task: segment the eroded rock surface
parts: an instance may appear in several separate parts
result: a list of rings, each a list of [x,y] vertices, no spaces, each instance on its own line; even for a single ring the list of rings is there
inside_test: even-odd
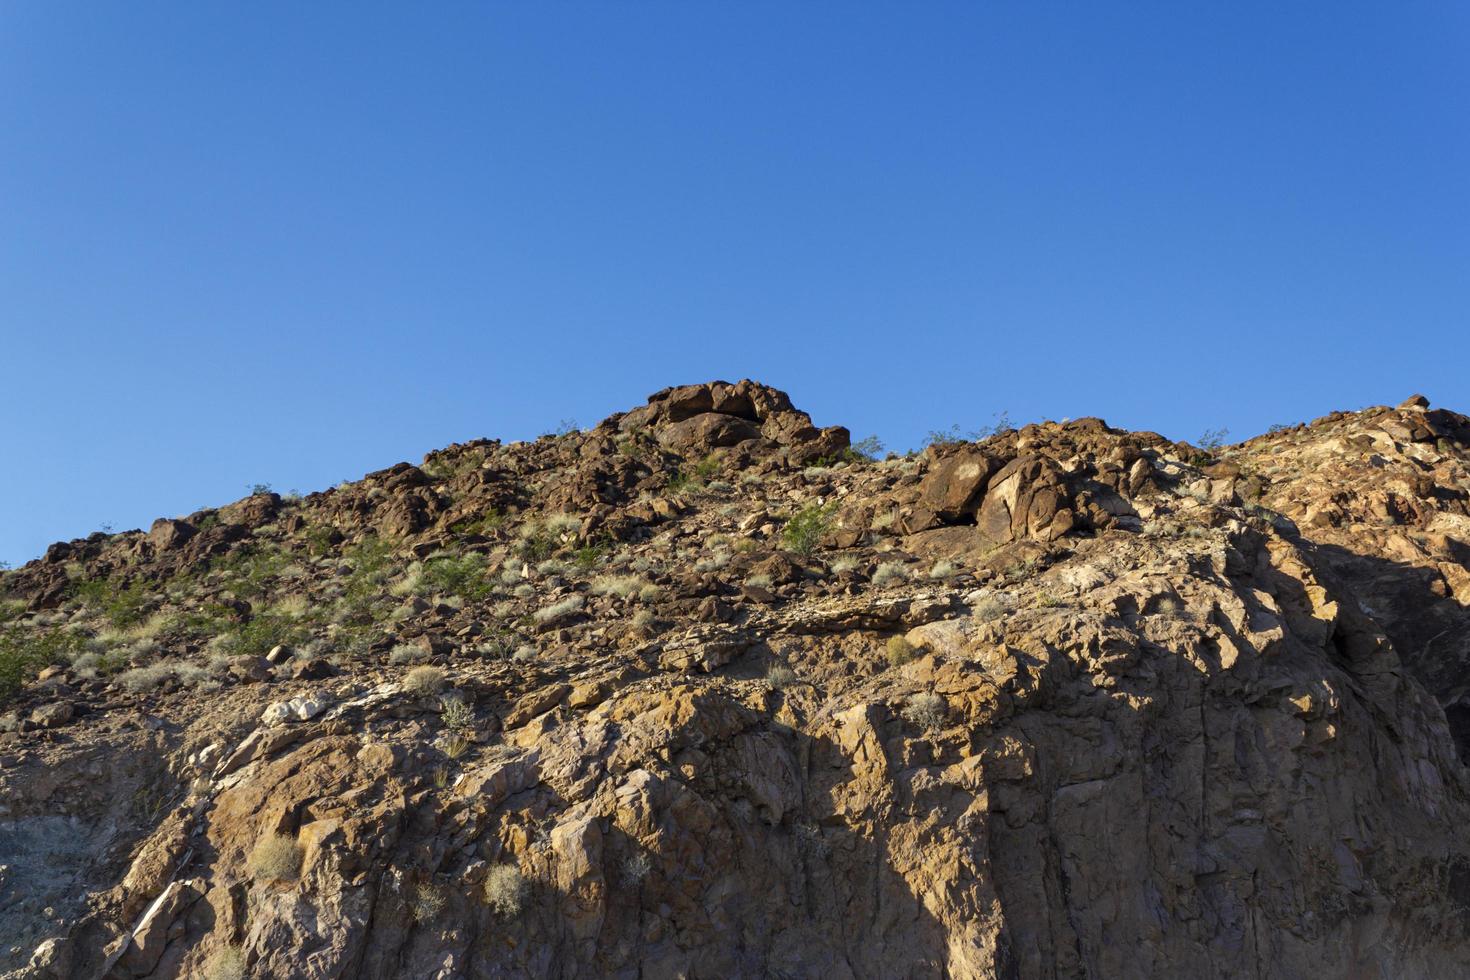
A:
[[[64,543],[2,579],[5,649],[23,656],[24,684],[0,710],[0,967],[6,977],[172,978],[773,977],[1452,977],[1470,974],[1470,793],[1462,760],[1470,738],[1470,485],[1468,420],[1417,401],[1328,418],[1208,452],[1091,420],[1033,425],[878,463],[849,454],[846,429],[816,427],[783,393],[747,381],[670,388],[591,429],[518,444],[467,442],[298,500],[266,493],[135,531]]]

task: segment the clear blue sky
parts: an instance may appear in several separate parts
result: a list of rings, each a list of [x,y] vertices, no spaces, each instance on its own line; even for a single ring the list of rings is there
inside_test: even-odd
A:
[[[19,564],[51,542],[229,501],[256,482],[311,491],[464,438],[533,436],[570,417],[586,426],[668,384],[748,375],[785,388],[817,419],[907,449],[933,427],[1091,415],[1185,439],[1219,426],[1242,438],[1269,426],[1426,392],[1437,403],[1470,411],[1470,10],[1464,3],[652,3],[87,3],[11,0],[0,5],[0,558]]]

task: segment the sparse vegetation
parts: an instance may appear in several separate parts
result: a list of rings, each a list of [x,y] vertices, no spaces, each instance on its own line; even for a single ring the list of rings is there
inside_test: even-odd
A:
[[[549,558],[575,537],[580,530],[581,520],[573,515],[561,513],[549,515],[539,521],[529,520],[522,525],[517,533],[517,553],[522,559],[532,562],[540,562]]]
[[[622,877],[627,886],[633,888],[639,888],[652,871],[652,862],[647,854],[641,851],[626,858],[622,866]]]
[[[1197,440],[1198,447],[1208,454],[1212,455],[1216,453],[1224,446],[1229,430],[1225,428],[1206,429]]]
[[[128,670],[116,676],[115,682],[130,693],[143,693],[154,689],[173,676],[173,664],[158,663]]]
[[[151,591],[146,583],[141,580],[136,580],[126,587],[107,579],[95,579],[76,582],[71,587],[72,593],[84,606],[101,612],[114,627],[123,628],[140,623],[147,615]]]
[[[605,575],[592,581],[591,590],[595,595],[615,595],[626,599],[637,595],[646,583],[642,578],[636,575]]]
[[[216,951],[206,962],[204,967],[203,980],[243,980],[246,975],[246,957],[244,952],[239,946],[224,946]]]
[[[538,623],[545,623],[574,613],[582,608],[584,604],[583,598],[577,594],[561,601],[537,610],[532,615],[533,620]]]
[[[442,887],[431,882],[423,882],[416,887],[409,904],[410,912],[416,923],[425,924],[434,922],[442,915],[447,903],[447,895]]]
[[[775,665],[768,670],[765,679],[768,686],[775,690],[782,690],[795,684],[798,679],[797,674],[789,667],[782,665]]]
[[[0,629],[0,704],[9,699],[32,677],[45,666],[69,660],[82,651],[83,641],[75,634],[56,629],[31,632],[16,625]]]
[[[910,662],[915,658],[915,647],[903,636],[893,636],[887,642],[885,649],[886,657],[890,666],[898,667]]]
[[[902,712],[903,718],[911,724],[925,731],[932,731],[942,727],[948,715],[948,704],[942,696],[929,692],[912,695],[908,700]]]
[[[1007,610],[1005,603],[998,597],[991,595],[980,598],[972,607],[972,614],[975,619],[984,622],[996,619],[1004,615]]]
[[[678,494],[690,492],[703,486],[720,471],[721,463],[716,455],[711,454],[694,463],[686,462],[670,479],[667,485],[667,491],[672,494]]]
[[[809,555],[816,550],[821,540],[830,528],[837,508],[835,503],[827,504],[812,504],[799,511],[789,519],[782,531],[782,541],[786,548],[798,554]]]
[[[471,731],[474,726],[474,711],[466,701],[458,697],[447,696],[441,699],[441,721],[450,732],[463,733]]]
[[[872,583],[878,587],[902,584],[908,580],[908,575],[906,569],[901,563],[893,562],[879,564],[873,575]]]
[[[484,881],[483,892],[486,902],[496,914],[506,918],[511,918],[519,915],[525,905],[527,886],[518,868],[504,863],[492,867],[488,872]]]
[[[418,579],[419,592],[448,594],[470,600],[482,599],[490,593],[493,588],[487,576],[486,561],[483,555],[471,552],[458,556],[447,555],[432,557],[424,563]]]
[[[923,444],[925,448],[932,447],[942,447],[976,441],[982,437],[978,431],[962,431],[957,422],[948,429],[938,430],[930,430],[926,435]]]
[[[432,665],[423,665],[414,668],[405,675],[403,682],[404,690],[412,694],[420,696],[428,696],[436,694],[443,688],[446,680],[446,674],[443,669]]]
[[[299,874],[303,853],[301,846],[294,837],[274,832],[261,839],[256,845],[247,859],[247,869],[256,880],[271,881],[283,881],[294,880]]]

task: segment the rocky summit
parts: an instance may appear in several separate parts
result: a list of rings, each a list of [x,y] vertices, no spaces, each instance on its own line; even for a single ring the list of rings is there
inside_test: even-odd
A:
[[[0,579],[0,969],[9,978],[1029,978],[1449,978],[1470,971],[1470,419],[1412,398],[1398,406],[1337,413],[1233,445],[1191,445],[1086,419],[936,439],[920,453],[875,460],[769,387],[743,380],[669,388],[595,426],[522,443],[468,441],[303,498],[266,492],[137,530],[64,542]]]

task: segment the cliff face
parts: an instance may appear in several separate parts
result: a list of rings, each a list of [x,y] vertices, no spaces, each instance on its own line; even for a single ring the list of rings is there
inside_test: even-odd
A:
[[[70,542],[3,578],[3,644],[19,682],[0,727],[0,968],[25,977],[1424,977],[1470,975],[1470,797],[1461,756],[1469,748],[1470,422],[1420,403],[1337,415],[1211,452],[1086,420],[1028,427],[877,463],[850,452],[845,429],[818,429],[779,392],[745,381],[670,389],[594,428],[522,444],[469,442],[296,501],[263,494],[141,531]]]

